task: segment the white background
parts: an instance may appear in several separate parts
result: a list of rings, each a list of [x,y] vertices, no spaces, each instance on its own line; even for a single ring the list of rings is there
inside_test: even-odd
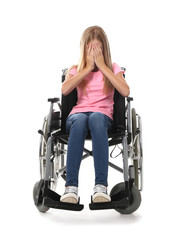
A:
[[[112,233],[114,238],[121,239],[138,239],[161,238],[176,239],[176,217],[177,213],[176,204],[176,173],[177,169],[176,156],[176,83],[177,78],[176,69],[177,50],[176,21],[177,21],[175,0],[162,1],[124,0],[95,1],[67,0],[63,1],[45,0],[15,1],[5,0],[0,2],[0,78],[1,130],[0,134],[1,164],[1,215],[1,234],[4,239],[32,239],[71,238],[80,239],[84,237],[106,239],[110,238]],[[44,116],[48,113],[49,105],[47,98],[60,96],[61,80],[62,69],[78,63],[80,51],[79,47],[81,35],[86,28],[94,25],[101,26],[107,34],[111,49],[112,61],[127,68],[126,78],[131,90],[130,96],[134,97],[133,106],[142,119],[143,127],[144,173],[144,190],[142,194],[142,205],[134,214],[127,216],[121,215],[114,210],[90,211],[88,207],[94,183],[93,163],[91,158],[84,160],[81,166],[79,195],[85,207],[82,212],[74,212],[50,209],[46,214],[39,213],[33,203],[32,192],[34,183],[39,180],[39,164],[38,160],[39,138],[37,131],[42,125]],[[109,179],[109,191],[112,187],[113,180],[119,182],[118,173],[114,170],[110,170]],[[60,179],[61,183],[60,194],[64,191],[64,182]]]

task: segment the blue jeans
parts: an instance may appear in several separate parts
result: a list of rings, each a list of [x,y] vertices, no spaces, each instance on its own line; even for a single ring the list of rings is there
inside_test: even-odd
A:
[[[67,156],[66,181],[66,186],[78,186],[78,178],[80,165],[83,153],[84,143],[89,130],[92,138],[92,148],[94,161],[95,175],[95,184],[101,184],[107,186],[108,168],[109,151],[108,138],[108,132],[112,126],[112,119],[105,115],[99,112],[84,112],[82,113],[76,113],[71,115],[67,117],[66,122],[66,132],[69,136]]]

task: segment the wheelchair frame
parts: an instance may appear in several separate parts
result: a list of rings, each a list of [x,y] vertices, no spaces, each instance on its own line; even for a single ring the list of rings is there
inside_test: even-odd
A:
[[[121,152],[123,160],[123,169],[109,161],[109,166],[122,173],[124,177],[124,183],[120,183],[114,186],[110,193],[111,198],[111,202],[101,203],[93,203],[91,199],[89,206],[91,210],[108,209],[114,209],[123,214],[129,214],[137,210],[141,203],[141,192],[143,187],[142,182],[142,165],[143,161],[142,138],[142,130],[141,117],[136,113],[135,108],[131,109],[131,102],[134,98],[128,97],[126,99],[125,112],[125,128],[119,125],[119,133],[117,134],[110,135],[109,146],[112,146],[122,144],[123,148]],[[45,212],[51,208],[79,211],[85,207],[81,203],[76,204],[66,203],[60,202],[60,195],[55,192],[57,181],[60,176],[65,180],[66,178],[66,171],[65,156],[67,152],[64,146],[68,144],[68,136],[62,129],[62,106],[59,98],[49,98],[50,106],[49,114],[44,119],[42,130],[38,131],[41,136],[40,141],[39,157],[40,163],[40,175],[41,179],[35,185],[33,189],[33,196],[34,202],[39,211]],[[92,151],[84,148],[84,155],[82,156],[82,160],[92,155]],[[60,111],[55,113],[54,109],[54,104],[58,105]],[[63,69],[62,81],[64,81],[66,72],[67,69]],[[125,78],[125,68],[121,68]],[[56,128],[54,126],[56,122]],[[130,160],[132,164],[129,164]]]

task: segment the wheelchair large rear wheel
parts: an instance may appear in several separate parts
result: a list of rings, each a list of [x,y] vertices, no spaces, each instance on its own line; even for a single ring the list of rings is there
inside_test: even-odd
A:
[[[133,144],[134,151],[133,162],[135,173],[135,187],[136,185],[139,190],[142,190],[143,174],[143,157],[142,140],[142,127],[140,115],[136,114],[136,111],[133,107],[132,112],[132,130],[133,140],[134,146]],[[138,129],[138,133],[137,135],[137,131]]]
[[[135,185],[133,185],[131,190],[130,197],[130,206],[125,208],[121,207],[123,208],[115,208],[116,211],[122,214],[130,214],[136,211],[139,207],[141,203],[141,195],[138,189]],[[111,197],[116,194],[121,194],[121,192],[125,192],[125,183],[123,182],[121,183],[120,183],[114,186],[111,191],[110,194]]]
[[[41,179],[45,179],[46,169],[46,160],[47,142],[47,135],[48,121],[47,117],[45,117],[42,129],[43,134],[41,135],[40,142],[39,154],[40,168],[40,175]],[[55,191],[57,186],[59,170],[59,166],[61,169],[61,164],[59,164],[61,161],[60,151],[57,150],[61,148],[59,145],[62,145],[58,143],[55,146],[54,144],[55,154],[54,152],[55,157],[53,158],[51,171],[50,188],[51,190]],[[55,118],[54,119],[55,121]]]
[[[41,179],[44,179],[45,175],[46,165],[46,149],[47,145],[46,147],[47,135],[47,117],[45,117],[44,120],[42,130],[43,134],[41,134],[40,138],[39,153],[40,169],[40,175]]]

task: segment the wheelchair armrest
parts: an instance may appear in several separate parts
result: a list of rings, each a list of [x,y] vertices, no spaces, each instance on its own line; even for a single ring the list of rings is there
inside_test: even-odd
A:
[[[58,102],[61,100],[58,98],[50,98],[49,97],[48,102],[51,102],[50,106],[50,110],[48,115],[48,119],[47,122],[48,120],[47,129],[47,138],[50,137],[51,133],[52,126],[51,125],[52,120],[53,108],[54,103]]]
[[[58,98],[50,98],[49,97],[48,102],[55,103],[61,100]]]
[[[129,102],[134,100],[133,99],[132,97],[127,97],[127,101]]]
[[[125,98],[127,99],[126,113],[127,123],[127,130],[129,135],[133,134],[132,133],[132,123],[131,108],[131,101],[133,101],[133,99],[134,98],[130,97]]]

